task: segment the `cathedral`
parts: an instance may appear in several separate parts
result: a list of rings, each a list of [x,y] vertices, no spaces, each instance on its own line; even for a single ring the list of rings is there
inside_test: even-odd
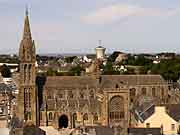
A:
[[[131,122],[132,118],[131,111],[134,106],[140,104],[141,100],[152,100],[159,104],[163,103],[167,103],[169,98],[168,95],[169,88],[167,82],[159,75],[105,75],[97,74],[78,76],[47,76],[44,83],[41,87],[42,88],[41,92],[37,85],[36,78],[36,66],[35,68],[36,56],[35,44],[32,39],[29,21],[28,13],[27,11],[25,18],[24,27],[24,31],[19,51],[20,63],[20,77],[19,88],[18,103],[17,114],[20,119],[26,122],[30,121],[39,126],[52,126],[56,128],[66,128],[68,127],[73,128],[81,126],[102,126],[119,127],[123,129],[127,129]],[[39,98],[41,94],[42,99],[42,103],[39,105]]]

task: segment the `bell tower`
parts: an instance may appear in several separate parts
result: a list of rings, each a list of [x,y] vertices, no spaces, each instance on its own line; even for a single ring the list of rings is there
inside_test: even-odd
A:
[[[33,40],[32,40],[30,27],[28,14],[28,10],[26,10],[26,12],[24,24],[24,30],[22,39],[20,45],[19,51],[20,69],[19,91],[18,100],[18,114],[19,118],[25,122],[31,121],[33,124],[37,125],[38,121],[37,123],[37,94],[35,81],[36,75],[36,70],[35,65],[36,59],[35,44]]]

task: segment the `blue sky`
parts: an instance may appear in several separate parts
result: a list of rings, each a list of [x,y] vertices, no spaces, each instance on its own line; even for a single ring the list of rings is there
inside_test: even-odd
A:
[[[180,0],[0,0],[0,53],[17,53],[22,35],[25,10],[26,5],[28,5],[30,14],[30,20],[33,39],[35,40],[38,54],[39,53],[93,53],[95,48],[98,44],[98,40],[102,40],[102,45],[107,48],[108,53],[114,50],[118,50],[133,53],[152,53],[170,51],[180,53]]]

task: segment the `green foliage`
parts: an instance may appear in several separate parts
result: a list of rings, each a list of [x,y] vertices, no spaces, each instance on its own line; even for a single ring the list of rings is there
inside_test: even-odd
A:
[[[145,65],[144,67],[145,73],[148,73],[149,70],[150,74],[161,74],[165,80],[170,80],[175,82],[179,79],[180,75],[180,58],[174,58],[176,59],[162,60],[161,61],[159,64],[153,64]]]
[[[109,56],[108,61],[111,62],[115,62],[116,58],[118,57],[119,53],[122,53],[120,52],[116,51],[114,52]]]
[[[71,57],[66,57],[65,60],[67,63],[72,63],[75,58],[77,58],[77,56],[69,56]]]
[[[129,56],[127,60],[123,61],[123,64],[137,66],[142,66],[139,69],[139,74],[158,74],[162,75],[162,77],[166,80],[170,80],[175,82],[179,79],[180,75],[180,58],[178,57],[176,57],[172,59],[168,59],[160,60],[162,61],[158,64],[153,64],[152,60],[146,58],[142,55],[139,55],[135,57],[133,56]]]
[[[127,72],[126,70],[123,74],[136,74],[135,71],[135,69],[133,68],[127,68]]]
[[[19,63],[19,60],[17,56],[11,57],[7,55],[8,56],[4,55],[6,56],[0,55],[0,63]]]
[[[4,65],[0,67],[0,71],[2,76],[5,77],[11,77],[12,75],[10,69],[7,65],[4,64]]]
[[[53,68],[49,68],[47,72],[47,76],[56,76],[57,72],[58,71],[51,69]]]
[[[147,65],[152,63],[152,60],[145,58],[144,55],[139,55],[137,56],[128,56],[128,59],[123,61],[124,64],[129,65],[138,66],[142,66]]]
[[[49,68],[46,74],[48,76],[80,76],[82,71],[84,71],[84,70],[80,65],[76,65],[78,66],[73,67],[67,72],[58,72],[58,71],[51,68]]]
[[[109,61],[108,60],[105,66],[101,65],[103,66],[101,67],[103,70],[103,74],[106,75],[111,75],[112,73],[112,75],[116,74],[120,74],[120,72],[114,71],[113,67],[113,63]]]
[[[70,72],[77,76],[80,76],[82,71],[84,71],[84,69],[79,65],[75,66],[77,67],[72,67],[70,70]]]

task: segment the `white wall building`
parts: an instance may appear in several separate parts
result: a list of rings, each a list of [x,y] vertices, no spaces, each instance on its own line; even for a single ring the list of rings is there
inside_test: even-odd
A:
[[[166,110],[165,106],[156,106],[155,109],[154,113],[149,117],[142,123],[140,123],[139,122],[138,127],[149,128],[162,128],[163,132],[164,135],[177,135],[177,133],[179,129],[179,122],[172,118],[166,111]]]

